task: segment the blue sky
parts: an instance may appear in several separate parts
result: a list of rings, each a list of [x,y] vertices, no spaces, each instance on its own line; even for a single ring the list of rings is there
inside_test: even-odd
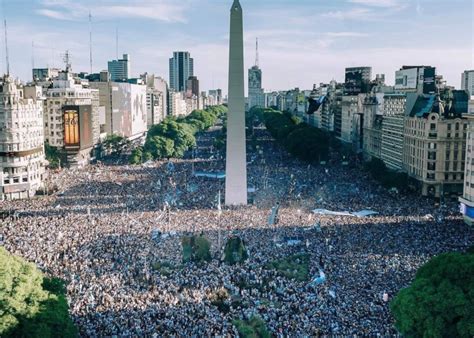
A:
[[[474,51],[473,0],[240,0],[244,11],[244,24],[246,68],[253,65],[255,57],[255,38],[259,37],[260,51],[260,65],[263,71],[263,83],[266,90],[277,90],[297,87],[308,89],[315,83],[344,80],[344,67],[366,65],[373,67],[373,73],[386,73],[387,82],[393,83],[394,72],[404,64],[433,64],[450,84],[459,87],[461,74],[464,69],[474,69]],[[90,10],[93,18],[93,71],[107,68],[107,61],[116,57],[115,34],[117,26],[119,33],[119,54],[129,53],[132,60],[132,76],[146,71],[168,78],[168,60],[174,50],[189,50],[195,60],[195,72],[201,82],[201,90],[219,87],[226,91],[227,81],[229,9],[233,0],[3,0],[1,18],[6,14],[8,25],[11,73],[25,81],[31,79],[32,54],[32,41],[34,41],[34,61],[36,67],[63,66],[61,54],[67,49],[71,52],[73,71],[89,71],[89,33],[88,14]],[[0,70],[5,70],[3,37],[2,39]]]

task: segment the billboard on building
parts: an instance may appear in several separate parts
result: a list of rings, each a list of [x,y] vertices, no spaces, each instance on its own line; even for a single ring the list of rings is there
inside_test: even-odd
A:
[[[63,106],[64,124],[64,142],[65,148],[70,149],[80,149],[80,137],[79,114],[79,106]]]
[[[146,86],[126,83],[114,83],[112,89],[112,117],[113,133],[129,138],[141,135],[147,131],[147,117],[146,94]]]
[[[426,67],[424,68],[423,81],[423,93],[428,94],[432,93],[436,93],[436,83],[435,78],[436,74],[435,70],[437,70],[433,67]]]
[[[64,124],[64,144],[66,149],[74,149],[76,150],[89,148],[93,146],[92,117],[92,105],[82,105],[80,106],[63,106]]]
[[[418,68],[411,68],[407,69],[403,69],[396,72],[395,85],[395,89],[398,90],[415,90],[417,89],[418,77]]]

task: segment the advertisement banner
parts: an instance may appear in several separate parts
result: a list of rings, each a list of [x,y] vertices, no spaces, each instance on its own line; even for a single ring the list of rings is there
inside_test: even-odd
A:
[[[80,148],[80,139],[79,116],[79,106],[63,106],[64,118],[64,142],[65,148]]]

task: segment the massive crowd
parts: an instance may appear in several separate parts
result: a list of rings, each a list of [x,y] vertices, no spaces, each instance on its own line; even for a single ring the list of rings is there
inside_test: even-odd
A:
[[[12,216],[0,221],[0,232],[3,244],[9,251],[37,264],[45,273],[62,278],[67,282],[67,295],[72,316],[82,336],[225,336],[238,334],[231,320],[259,315],[271,332],[278,336],[350,335],[379,336],[396,335],[388,302],[402,288],[410,283],[418,267],[434,255],[448,251],[463,251],[473,243],[473,231],[463,224],[453,203],[437,208],[432,201],[415,195],[397,196],[386,191],[373,182],[359,169],[329,163],[325,166],[310,166],[292,159],[273,142],[263,130],[256,130],[259,140],[257,149],[249,149],[249,186],[255,189],[253,206],[225,209],[219,214],[216,209],[218,192],[224,190],[224,180],[193,177],[193,170],[222,171],[224,167],[219,155],[211,153],[212,134],[200,135],[196,158],[152,163],[137,166],[97,164],[86,168],[52,173],[49,183],[54,194],[27,201],[1,201],[2,210],[12,210]],[[204,234],[212,243],[213,260],[207,264],[182,263],[181,236],[192,232]],[[267,263],[302,252],[310,256],[310,279],[305,281],[290,279],[269,268]],[[222,245],[228,237],[236,234],[245,240],[250,257],[245,263],[229,266],[219,260]],[[371,209],[380,214],[370,217],[318,215],[311,212],[316,208],[340,211]],[[212,302],[212,297],[223,288],[232,296],[229,311],[220,311]],[[277,201],[281,203],[277,225],[268,225],[270,209]],[[313,277],[321,270],[327,279],[320,285],[310,284]],[[302,238],[301,244],[287,245],[287,238]],[[160,267],[165,263],[169,266],[166,274]],[[160,239],[154,236],[157,232],[164,234]],[[320,230],[313,224],[321,224]]]

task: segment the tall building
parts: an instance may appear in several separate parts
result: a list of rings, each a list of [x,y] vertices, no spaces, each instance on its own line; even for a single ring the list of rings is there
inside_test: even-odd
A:
[[[247,205],[247,170],[246,147],[245,120],[244,68],[243,26],[243,17],[242,8],[238,0],[234,0],[230,12],[229,66],[229,88],[227,128],[226,161],[225,203],[225,205]]]
[[[404,66],[398,71],[396,71],[395,78],[395,90],[398,92],[408,93],[427,94],[431,94],[436,93],[436,68],[429,66]]]
[[[169,110],[168,114],[171,116],[178,117],[182,117],[187,115],[187,104],[186,100],[184,96],[184,92],[178,92],[171,90],[169,93]]]
[[[51,146],[56,147],[67,156],[67,161],[66,165],[74,167],[87,165],[92,157],[91,152],[94,145],[98,142],[100,134],[99,115],[99,95],[98,91],[86,87],[82,79],[75,78],[70,71],[69,65],[67,65],[66,70],[60,72],[57,78],[53,79],[51,87],[46,90],[46,97],[44,107],[44,135],[45,139]]]
[[[166,118],[168,110],[168,84],[162,77],[156,77],[152,74],[150,75],[146,74],[146,73],[140,76],[146,81],[144,81],[147,87],[147,96],[146,100],[147,104],[147,125],[148,129],[153,125],[158,124]]]
[[[54,68],[33,68],[32,73],[32,77],[34,82],[39,82],[50,81],[54,78],[55,78],[59,75],[60,69]]]
[[[380,102],[380,98],[373,94],[366,96],[362,104],[363,122],[363,149],[364,155],[368,158],[381,158],[382,140],[382,123],[383,115],[379,113],[378,109],[382,103]]]
[[[176,91],[180,91],[184,92],[187,88],[187,81],[190,76],[194,76],[194,60],[190,57],[190,53],[186,51],[177,51],[173,53],[173,57],[169,59],[169,84],[170,88]]]
[[[28,198],[33,197],[41,184],[46,164],[44,152],[43,121],[43,106],[42,89],[38,86],[25,87],[16,82],[6,74],[0,84],[0,130],[0,200]]]
[[[110,80],[115,82],[119,81],[121,82],[126,81],[131,78],[131,67],[130,58],[128,54],[123,54],[122,59],[109,61],[108,64],[108,71],[110,75]]]
[[[210,98],[212,96],[215,103],[215,105],[220,105],[223,103],[222,90],[220,89],[216,89],[214,90],[210,90],[209,89],[208,94]]]
[[[382,133],[381,158],[389,169],[397,171],[401,171],[403,167],[404,131],[405,106],[406,104],[406,94],[400,93],[387,93],[384,97],[384,115],[382,121]]]
[[[258,40],[257,38],[256,45],[256,55],[255,64],[248,71],[248,105],[249,109],[256,107],[265,107],[265,99],[264,90],[262,87],[262,71],[259,67]]]
[[[191,97],[191,96],[195,95],[194,96],[198,97],[200,96],[199,85],[199,81],[196,76],[190,76],[187,81],[187,89],[186,87],[187,96]]]
[[[474,96],[474,70],[465,70],[462,75],[461,88],[462,90],[466,90],[469,94],[470,96]]]
[[[147,86],[138,84],[134,84],[126,82],[113,82],[107,81],[105,82],[91,82],[90,87],[99,90],[99,98],[100,106],[105,106],[105,132],[109,135],[117,135],[132,140],[138,139],[144,136],[147,130]]]
[[[474,225],[474,119],[472,116],[468,116],[469,121],[466,142],[465,166],[464,181],[463,196],[459,200],[461,204],[461,212],[463,215],[465,222],[470,225]]]
[[[462,193],[464,180],[466,145],[466,139],[468,120],[463,116],[466,112],[467,106],[467,94],[463,91],[452,91],[444,94],[411,94],[407,95],[406,115],[404,127],[404,142],[403,161],[406,172],[419,183],[419,188],[424,196],[440,197],[445,195]]]
[[[367,93],[370,91],[370,87],[372,72],[372,67],[351,67],[345,69],[345,82],[344,95],[357,95],[363,93]]]

